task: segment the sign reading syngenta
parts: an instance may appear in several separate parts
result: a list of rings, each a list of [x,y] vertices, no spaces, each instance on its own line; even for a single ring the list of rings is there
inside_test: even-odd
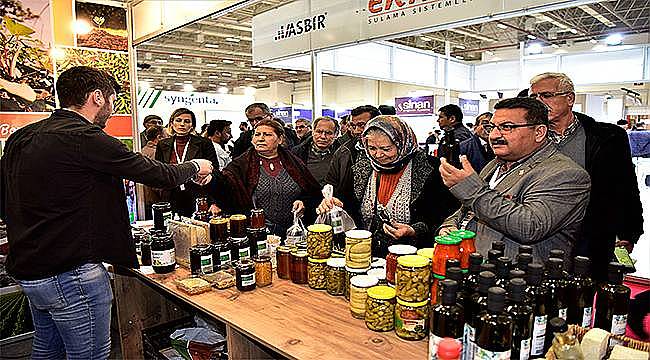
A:
[[[327,12],[314,16],[310,18],[307,18],[296,21],[290,22],[284,25],[280,25],[276,35],[274,38],[275,42],[304,34],[314,31],[321,30],[325,29],[326,25],[325,23],[326,19]]]

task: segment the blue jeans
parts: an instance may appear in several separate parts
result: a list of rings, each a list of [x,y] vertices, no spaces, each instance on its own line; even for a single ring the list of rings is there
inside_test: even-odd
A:
[[[32,359],[107,359],[110,353],[110,324],[112,297],[112,292],[107,271],[101,263],[87,263],[67,272],[48,278],[27,281],[23,280],[18,281],[29,300],[35,331],[32,350]]]

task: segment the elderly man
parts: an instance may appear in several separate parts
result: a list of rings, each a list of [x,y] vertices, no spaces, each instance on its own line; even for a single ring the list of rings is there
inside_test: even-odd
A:
[[[440,168],[443,181],[462,204],[461,208],[446,220],[441,227],[441,234],[460,227],[477,231],[476,244],[478,252],[486,255],[493,241],[502,241],[506,244],[505,255],[514,258],[518,251],[518,246],[524,244],[533,246],[533,256],[536,261],[546,261],[551,249],[561,249],[570,254],[578,237],[588,200],[590,185],[589,176],[585,170],[560,152],[547,138],[548,120],[548,110],[541,102],[528,98],[514,98],[501,101],[495,105],[495,112],[490,124],[485,126],[496,158],[487,165],[479,175],[474,170],[465,156],[461,157],[462,169],[456,168],[443,159]]]
[[[493,114],[489,112],[485,112],[477,117],[474,126],[474,132],[469,139],[467,139],[460,143],[460,155],[466,155],[473,168],[478,172],[480,172],[486,164],[494,158],[494,153],[489,145],[488,134],[485,130],[485,126],[489,124]]]
[[[583,236],[579,238],[576,247],[576,254],[590,257],[592,261],[592,276],[598,280],[606,280],[607,264],[612,257],[615,245],[624,246],[630,251],[643,232],[642,208],[627,135],[625,131],[616,125],[598,122],[586,115],[571,111],[575,101],[575,90],[571,79],[562,73],[544,73],[534,77],[531,81],[529,96],[538,99],[548,106],[550,126],[549,137],[559,150],[584,168],[590,174],[592,183],[590,201],[585,215]]]
[[[300,143],[306,140],[311,134],[311,125],[309,120],[305,118],[300,118],[295,121],[295,131],[298,138],[298,142]]]
[[[308,169],[322,187],[325,183],[325,178],[335,151],[339,148],[339,144],[336,138],[339,130],[339,125],[337,121],[330,117],[324,116],[316,119],[313,124],[312,136],[308,138],[299,145],[293,148],[293,152],[306,164]]]
[[[252,128],[254,128],[256,124],[265,119],[272,119],[273,117],[269,107],[264,103],[254,103],[247,106],[245,110],[245,115]],[[247,130],[242,132],[239,138],[234,142],[234,146],[231,154],[233,159],[242,154],[252,146],[253,130]]]

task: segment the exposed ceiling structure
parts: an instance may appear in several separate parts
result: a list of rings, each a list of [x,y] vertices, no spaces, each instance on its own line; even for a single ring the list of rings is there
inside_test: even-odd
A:
[[[180,90],[190,85],[199,91],[215,91],[221,88],[233,89],[241,86],[267,87],[270,82],[279,80],[294,82],[308,81],[310,74],[305,72],[252,67],[252,16],[284,5],[294,0],[263,0],[215,19],[207,18],[154,39],[137,47],[138,81],[148,81],[152,87],[170,90]],[[537,43],[543,46],[566,47],[580,42],[599,41],[611,33],[628,34],[643,34],[649,38],[644,43],[650,43],[650,0],[617,0],[601,2],[531,15],[394,39],[396,43],[444,54],[445,40],[450,42],[452,55],[466,61],[480,61],[485,53],[506,49],[517,49],[521,41],[526,44]]]

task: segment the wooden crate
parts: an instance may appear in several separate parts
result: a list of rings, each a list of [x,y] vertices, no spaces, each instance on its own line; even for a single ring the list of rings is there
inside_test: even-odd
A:
[[[189,267],[189,252],[191,247],[197,244],[201,244],[210,243],[209,230],[209,224],[204,222],[186,218],[182,218],[183,221],[170,220],[169,224],[175,244],[175,249],[176,261],[180,266]]]

